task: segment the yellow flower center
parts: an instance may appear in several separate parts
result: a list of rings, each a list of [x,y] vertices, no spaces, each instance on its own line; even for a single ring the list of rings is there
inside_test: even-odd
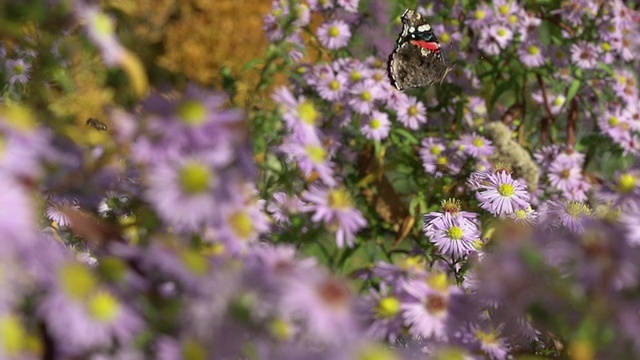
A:
[[[439,38],[441,43],[448,44],[452,39],[451,34],[447,32],[445,32],[441,34],[440,33]]]
[[[58,278],[64,290],[71,298],[78,299],[82,299],[89,295],[97,286],[97,280],[91,271],[81,264],[75,263],[70,263],[62,266],[58,274]]]
[[[107,36],[111,36],[114,32],[114,25],[111,19],[105,14],[99,12],[94,19],[94,27],[97,32],[101,35]]]
[[[410,106],[408,110],[408,114],[413,117],[414,116],[418,115],[418,110],[417,106]]]
[[[297,110],[300,117],[303,122],[309,125],[315,125],[319,115],[317,110],[315,106],[312,102],[306,100],[297,106]]]
[[[603,42],[601,45],[602,50],[605,52],[609,52],[613,49],[612,48],[611,44],[607,42]]]
[[[539,47],[535,45],[530,45],[528,49],[528,53],[531,55],[538,55],[540,53],[540,49]]]
[[[618,183],[618,188],[619,192],[624,194],[629,193],[636,189],[638,185],[638,178],[630,173],[626,173],[622,175],[621,176]]]
[[[4,315],[0,320],[0,344],[2,344],[3,353],[8,356],[13,355],[19,355],[27,346],[26,342],[27,338],[27,333],[23,325],[18,317],[14,315]]]
[[[436,159],[436,164],[441,165],[447,165],[449,161],[448,162],[448,158],[445,156],[440,156],[442,157],[438,157],[437,161]]]
[[[385,318],[390,318],[394,317],[399,313],[400,309],[400,302],[397,298],[392,296],[388,296],[381,299],[378,306],[377,313],[380,317]]]
[[[619,125],[620,121],[620,119],[616,116],[611,116],[608,122],[610,126],[615,127]]]
[[[361,99],[366,102],[370,102],[371,101],[373,97],[370,91],[364,91],[361,95]]]
[[[291,338],[293,334],[293,330],[291,325],[287,322],[281,319],[276,319],[270,322],[269,327],[270,333],[280,340],[283,341],[287,340]]]
[[[203,193],[207,191],[212,180],[213,175],[208,167],[204,164],[195,162],[191,162],[183,166],[179,173],[179,180],[182,188],[187,194],[194,195]]]
[[[479,147],[479,148],[484,146],[485,144],[484,139],[479,137],[475,137],[473,141],[474,146]]]
[[[189,271],[196,275],[205,275],[209,270],[209,264],[206,257],[201,254],[195,250],[191,249],[185,249],[180,252],[179,257],[181,261]]]
[[[250,238],[254,231],[253,221],[249,215],[246,211],[239,211],[229,216],[229,222],[234,232],[238,237],[242,239],[246,239]]]
[[[429,277],[427,281],[427,282],[432,288],[437,290],[443,292],[447,291],[449,288],[449,283],[446,274],[442,273],[437,274]]]
[[[370,127],[373,129],[379,129],[381,127],[382,123],[379,119],[375,118],[373,118],[370,123]]]
[[[107,292],[101,291],[92,297],[89,301],[88,305],[89,311],[92,317],[97,320],[105,322],[109,322],[114,320],[119,313],[120,309],[120,304],[116,298]]]
[[[498,190],[501,195],[505,197],[511,197],[515,194],[515,190],[514,185],[506,183],[508,184],[503,184],[499,186],[499,190]]]
[[[576,218],[583,216],[581,215],[586,215],[590,213],[590,209],[587,205],[576,202],[570,202],[567,207],[567,212],[571,217]]]
[[[435,145],[437,146],[434,146],[430,149],[430,153],[433,155],[437,155],[436,156],[442,153],[443,149],[442,147]]]
[[[339,36],[340,34],[340,29],[336,26],[332,26],[329,30],[328,35],[329,33],[329,36],[334,38]]]
[[[351,77],[350,75],[352,81],[357,82],[361,80],[362,80],[362,73],[359,71],[355,71],[351,73]]]
[[[460,240],[462,239],[464,235],[464,231],[461,227],[457,226],[452,226],[447,232],[449,238],[453,240]]]
[[[497,31],[499,32],[497,32],[500,37],[505,37],[507,33],[506,29],[502,28]]]
[[[479,9],[475,11],[474,15],[476,20],[483,20],[486,16],[486,12],[480,9]]]
[[[352,201],[350,195],[344,187],[339,188],[330,190],[328,196],[328,205],[332,208],[341,210],[348,209],[352,207]]]
[[[317,164],[324,162],[327,156],[327,152],[323,147],[314,145],[307,145],[305,148],[307,154],[312,161]]]
[[[331,90],[336,91],[340,89],[340,82],[336,80],[334,80],[330,82],[329,87]]]
[[[476,333],[476,337],[484,344],[497,344],[498,342],[498,335],[494,332],[486,332],[481,330],[477,330]]]
[[[509,6],[507,5],[503,5],[499,7],[499,12],[503,15],[507,15],[509,12]]]
[[[182,347],[182,358],[192,360],[206,360],[209,358],[206,349],[202,345],[197,342],[193,340],[186,340]]]
[[[208,114],[207,108],[205,106],[202,102],[195,100],[188,100],[181,104],[178,110],[178,114],[181,120],[182,120],[189,125],[196,126],[194,125],[199,125],[205,122]]]

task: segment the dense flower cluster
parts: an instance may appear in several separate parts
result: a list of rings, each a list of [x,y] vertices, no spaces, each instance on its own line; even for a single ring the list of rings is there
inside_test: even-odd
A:
[[[154,25],[141,40],[132,35],[148,4],[96,6],[95,2],[35,0],[2,5],[0,123],[0,358],[13,359],[390,359],[505,359],[523,355],[580,359],[640,357],[640,162],[640,99],[636,71],[640,55],[640,12],[623,1],[546,2],[544,6],[512,0],[481,2],[444,1],[416,9],[429,19],[453,71],[433,88],[398,91],[389,83],[386,59],[397,34],[397,10],[385,0],[274,0],[261,30],[271,44],[261,61],[247,63],[246,70],[259,78],[248,99],[237,97],[237,75],[221,68],[219,90],[191,81],[200,69],[213,79],[206,62],[184,75],[167,73],[160,49],[175,41],[169,25],[197,15],[208,2],[162,2],[168,31]]]

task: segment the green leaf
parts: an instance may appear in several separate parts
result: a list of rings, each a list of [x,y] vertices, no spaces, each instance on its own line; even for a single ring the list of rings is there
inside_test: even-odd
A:
[[[264,61],[263,60],[262,58],[256,58],[247,62],[243,67],[241,71],[242,74],[246,73],[249,70],[253,68]]]
[[[574,78],[574,79],[569,88],[567,92],[566,98],[566,102],[564,103],[569,103],[573,100],[577,93],[583,81],[579,78]]]
[[[499,98],[513,86],[514,82],[509,80],[510,81],[505,81],[499,84],[494,91],[492,96],[489,101],[488,106],[488,112],[491,112],[493,109],[495,104]]]
[[[419,140],[416,138],[414,134],[405,129],[401,128],[397,128],[397,129],[392,130],[399,135],[403,136],[408,143],[411,144],[418,144]]]

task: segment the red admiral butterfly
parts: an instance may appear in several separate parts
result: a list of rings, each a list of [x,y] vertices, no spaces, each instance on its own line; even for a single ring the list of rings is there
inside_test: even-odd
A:
[[[403,27],[396,42],[396,48],[389,58],[388,72],[392,85],[401,90],[411,87],[429,86],[442,81],[451,68],[444,59],[440,45],[431,27],[417,11],[406,9],[401,18]]]

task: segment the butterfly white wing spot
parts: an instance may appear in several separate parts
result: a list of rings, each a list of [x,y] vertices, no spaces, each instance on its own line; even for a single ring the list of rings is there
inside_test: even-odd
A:
[[[430,25],[426,24],[422,25],[421,24],[418,28],[419,33],[420,32],[424,32],[432,30],[431,29]]]
[[[415,27],[411,26],[408,31],[410,32],[408,33],[414,33],[415,31]]]

